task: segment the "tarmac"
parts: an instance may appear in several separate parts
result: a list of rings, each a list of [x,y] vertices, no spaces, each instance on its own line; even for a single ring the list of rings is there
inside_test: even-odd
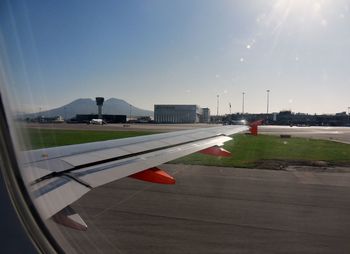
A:
[[[335,173],[329,172],[315,172],[304,169],[291,169],[283,171],[176,165],[167,164],[161,167],[176,177],[176,185],[164,185],[152,184],[126,178],[93,190],[73,205],[89,226],[88,231],[80,232],[61,227],[62,232],[68,237],[71,244],[80,253],[217,253],[350,253],[350,173],[339,170]]]
[[[92,124],[74,123],[27,123],[23,125],[27,128],[48,129],[73,130],[88,130],[111,131],[139,131],[162,132],[167,132],[200,128],[208,128],[218,126],[223,126],[220,124],[204,124],[200,123],[192,124],[153,124],[133,123],[131,124],[127,123],[99,125]]]
[[[62,226],[50,225],[59,229],[56,234],[68,252],[89,253],[236,253],[350,253],[350,168],[339,168],[289,167],[283,170],[245,169],[166,164],[159,166],[175,177],[177,181],[175,185],[158,185],[127,178],[119,180],[93,190],[73,204],[73,208],[80,214],[89,227],[87,231],[79,232]],[[301,136],[311,138],[321,138],[348,142],[350,134],[348,128],[288,127],[263,127],[259,130],[264,134]],[[70,247],[62,237],[68,239]]]
[[[321,139],[340,142],[345,143],[350,143],[350,127],[323,127],[319,126],[305,127],[299,127],[295,126],[291,127],[287,126],[259,126],[259,133],[269,135],[290,135],[293,137],[311,138],[316,139]]]

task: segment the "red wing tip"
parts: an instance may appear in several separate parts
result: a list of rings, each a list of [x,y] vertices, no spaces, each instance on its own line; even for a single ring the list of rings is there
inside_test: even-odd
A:
[[[256,136],[258,135],[258,126],[262,124],[263,122],[263,120],[259,120],[255,121],[249,124],[250,128],[249,130],[251,135]]]
[[[253,122],[252,122],[248,125],[251,127],[261,125],[263,122],[263,120],[258,120]]]

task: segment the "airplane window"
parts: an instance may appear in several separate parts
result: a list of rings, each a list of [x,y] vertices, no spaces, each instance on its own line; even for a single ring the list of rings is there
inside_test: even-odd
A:
[[[348,253],[350,249],[347,237],[350,231],[349,202],[350,184],[350,75],[348,70],[350,38],[350,2],[346,0],[294,0],[238,1],[218,0],[140,1],[37,1],[16,0],[0,2],[0,121],[1,173],[0,194],[6,196],[6,206],[13,215],[3,216],[24,245],[5,249],[10,253],[23,251],[14,248],[28,246],[27,252],[110,253]]]

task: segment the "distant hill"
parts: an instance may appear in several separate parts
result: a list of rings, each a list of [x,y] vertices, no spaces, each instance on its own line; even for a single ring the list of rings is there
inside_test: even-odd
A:
[[[97,114],[97,108],[95,100],[87,98],[83,98],[81,99],[77,99],[70,103],[55,109],[40,112],[40,116],[49,117],[61,116],[67,119],[70,119],[74,117],[78,114]],[[124,115],[129,116],[130,112],[130,104],[123,100],[114,98],[110,98],[105,101],[103,105],[103,111],[102,109],[103,114]],[[142,109],[132,106],[131,109],[131,116],[153,116],[153,111],[146,110]],[[26,117],[34,117],[39,115],[39,111],[38,113],[27,114]]]

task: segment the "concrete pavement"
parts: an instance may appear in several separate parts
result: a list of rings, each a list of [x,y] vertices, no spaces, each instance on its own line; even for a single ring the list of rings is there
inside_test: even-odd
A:
[[[162,167],[175,176],[178,183],[172,186],[150,184],[127,178],[91,191],[73,206],[90,226],[87,232],[77,232],[63,227],[59,227],[79,253],[97,253],[97,250],[108,253],[350,253],[350,174],[346,171],[338,170],[334,173],[330,172],[316,172],[300,169],[293,169],[282,171],[175,165],[168,164]]]
[[[319,126],[319,127],[315,126],[307,127],[298,127],[294,126],[292,127],[286,126],[259,126],[259,133],[269,135],[278,135],[285,134],[290,135],[293,137],[312,138],[317,139],[321,139],[340,142],[346,143],[350,143],[350,127],[323,127]]]

